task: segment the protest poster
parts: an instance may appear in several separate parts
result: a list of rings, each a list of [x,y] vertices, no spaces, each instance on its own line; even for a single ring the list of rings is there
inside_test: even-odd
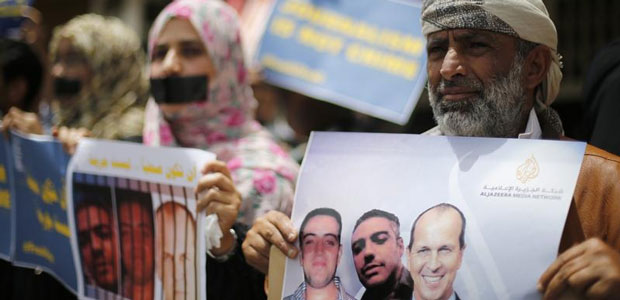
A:
[[[11,201],[15,209],[14,232],[14,249],[13,263],[19,266],[40,269],[53,275],[69,289],[75,291],[77,287],[72,255],[70,240],[71,235],[67,221],[67,199],[64,190],[64,181],[69,157],[60,144],[51,137],[47,136],[30,135],[26,136],[13,132],[10,137],[13,157],[13,176],[15,191],[15,201]]]
[[[412,286],[415,285],[416,299],[448,299],[451,295],[461,299],[538,299],[542,296],[536,291],[536,280],[555,258],[585,149],[585,142],[423,136],[398,134],[335,133],[312,133],[298,182],[292,217],[293,224],[300,232],[297,244],[302,251],[297,259],[286,259],[282,296],[291,300],[304,291],[307,285],[336,287],[344,299],[359,299],[366,293],[380,292],[380,286],[397,286],[393,296],[398,299],[412,299]]]
[[[206,299],[206,268],[204,225],[204,214],[197,214],[194,190],[200,176],[199,167],[216,157],[212,154],[201,150],[176,148],[158,148],[130,143],[86,139],[81,141],[71,161],[67,176],[69,201],[69,221],[72,232],[72,244],[78,282],[78,297],[103,299],[118,297],[134,299]]]
[[[10,145],[6,136],[2,135],[0,138],[0,228],[4,228],[0,234],[0,258],[5,260],[10,261],[13,250],[13,216],[14,212],[13,208],[14,196],[14,190],[12,184],[13,178],[11,174],[12,170],[12,158]]]
[[[274,6],[272,14],[266,26],[256,59],[262,66],[265,80],[272,84],[363,113],[402,125],[407,122],[426,83],[426,73],[424,69],[426,58],[425,43],[420,24],[421,0],[347,0],[337,1],[277,0]]]

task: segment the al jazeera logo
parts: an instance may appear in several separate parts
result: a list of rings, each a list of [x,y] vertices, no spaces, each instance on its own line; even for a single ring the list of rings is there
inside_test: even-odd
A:
[[[527,158],[525,162],[518,167],[516,173],[516,178],[523,184],[524,184],[537,177],[538,177],[540,169],[537,161],[533,154],[528,158]]]

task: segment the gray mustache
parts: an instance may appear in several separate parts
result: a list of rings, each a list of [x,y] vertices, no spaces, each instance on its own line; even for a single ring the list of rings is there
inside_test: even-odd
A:
[[[473,78],[459,77],[452,80],[448,80],[442,79],[435,90],[435,92],[439,94],[438,96],[443,96],[447,88],[455,88],[457,87],[462,88],[466,88],[479,91],[482,91],[484,88],[483,84],[478,80]]]

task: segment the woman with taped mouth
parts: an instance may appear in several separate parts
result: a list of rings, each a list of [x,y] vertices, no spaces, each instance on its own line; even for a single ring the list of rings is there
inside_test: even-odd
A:
[[[224,235],[219,248],[210,250],[207,265],[207,299],[264,299],[262,274],[246,264],[240,246],[245,236],[246,226],[267,211],[278,210],[290,215],[298,166],[276,143],[268,132],[254,120],[256,101],[250,86],[240,40],[238,17],[233,9],[221,1],[197,0],[179,0],[171,3],[158,15],[150,31],[148,45],[149,69],[152,96],[146,106],[143,140],[145,144],[156,146],[178,146],[204,149],[217,155],[218,161],[208,164],[202,169],[203,175],[196,189],[198,196],[198,210],[217,215],[220,228]]]
[[[4,130],[13,129],[24,133],[43,134],[52,132],[66,142],[69,152],[73,151],[79,137],[88,135],[99,138],[137,141],[141,140],[145,104],[148,97],[148,78],[144,70],[145,55],[142,50],[139,36],[115,17],[105,17],[93,14],[88,14],[75,17],[65,24],[55,28],[49,47],[49,69],[53,86],[53,92],[49,99],[41,104],[38,115],[18,109],[11,109],[4,120]]]
[[[144,70],[145,58],[138,35],[115,17],[105,17],[93,14],[87,14],[76,17],[55,29],[50,44],[50,71],[53,81],[54,91],[50,107],[50,122],[58,128],[56,133],[62,135],[63,139],[76,137],[86,134],[97,138],[139,141],[142,134],[145,102],[148,98],[148,78]]]

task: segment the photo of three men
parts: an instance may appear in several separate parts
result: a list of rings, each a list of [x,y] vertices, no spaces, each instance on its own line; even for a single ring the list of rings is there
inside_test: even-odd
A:
[[[388,299],[447,300],[460,299],[453,287],[454,280],[461,265],[465,248],[465,236],[466,220],[460,209],[450,203],[440,203],[427,209],[417,216],[410,228],[410,241],[406,245],[400,233],[400,220],[395,214],[379,209],[373,209],[366,212],[357,219],[353,228],[350,246],[358,279],[365,289],[360,299]],[[298,287],[293,294],[286,296],[284,300],[315,299],[329,299],[348,300],[356,298],[347,292],[336,273],[343,252],[342,235],[342,219],[340,213],[332,208],[323,207],[311,210],[304,218],[299,229],[300,263],[302,267],[304,280]],[[407,264],[403,265],[402,258],[405,254]]]
[[[196,219],[187,200],[180,202],[172,200],[172,187],[158,187],[154,193],[160,201],[155,202],[146,182],[134,181],[136,187],[123,186],[128,180],[113,177],[93,176],[78,174],[73,185],[75,204],[75,219],[77,231],[77,242],[85,288],[85,297],[103,299],[123,297],[129,299],[196,299],[199,277],[196,244]]]

